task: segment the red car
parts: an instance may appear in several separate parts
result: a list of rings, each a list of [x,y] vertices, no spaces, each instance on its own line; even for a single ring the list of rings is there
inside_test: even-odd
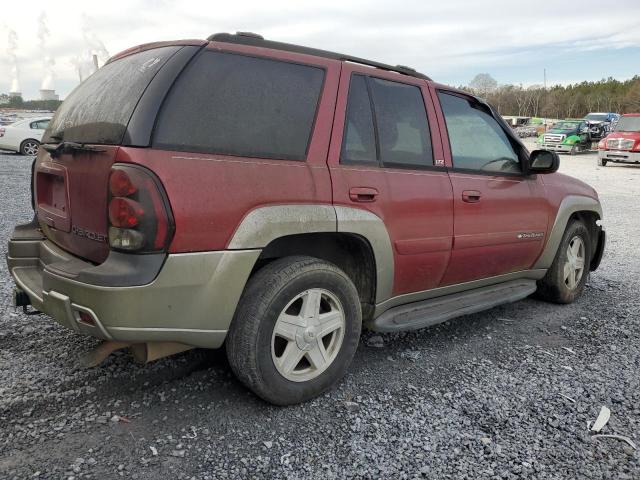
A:
[[[70,94],[52,120],[33,168],[34,221],[17,227],[9,244],[8,264],[16,284],[15,305],[42,311],[75,332],[104,339],[103,352],[128,346],[148,360],[194,347],[226,348],[232,369],[241,381],[269,403],[288,404],[306,400],[329,388],[344,374],[357,348],[362,325],[379,332],[416,329],[536,294],[549,301],[568,304],[581,295],[589,272],[598,268],[605,242],[601,207],[593,187],[558,173],[558,156],[542,149],[530,154],[491,106],[468,94],[439,84],[412,69],[263,39],[255,34],[215,34],[208,39],[148,44],[118,54]]]
[[[599,142],[598,147],[598,166],[606,166],[608,162],[631,164],[640,164],[640,114],[634,113],[632,114],[625,114],[620,117],[612,132]]]

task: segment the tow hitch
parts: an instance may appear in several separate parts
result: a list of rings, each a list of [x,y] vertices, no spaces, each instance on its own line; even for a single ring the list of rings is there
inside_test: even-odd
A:
[[[30,310],[27,308],[31,305],[31,301],[28,295],[22,289],[14,288],[13,301],[15,307],[22,307],[24,315],[36,315],[42,312],[35,310]]]

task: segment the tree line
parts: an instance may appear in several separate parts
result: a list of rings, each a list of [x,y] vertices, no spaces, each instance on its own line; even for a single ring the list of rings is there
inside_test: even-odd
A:
[[[62,101],[58,100],[23,100],[23,98],[19,96],[10,96],[6,94],[0,94],[0,107],[30,110],[39,110],[56,111]]]
[[[514,85],[499,85],[489,74],[483,73],[476,76],[467,86],[459,87],[484,98],[496,108],[500,114],[529,117],[562,118],[581,118],[592,112],[640,113],[640,76],[637,75],[628,80],[622,81],[610,78],[594,82],[583,82],[564,86],[556,85],[546,89],[540,85],[526,87]],[[5,94],[0,94],[0,107],[18,108],[55,111],[62,102],[58,100],[37,100],[25,101],[20,97],[10,97]]]
[[[604,79],[599,81],[584,82],[566,85],[556,85],[546,89],[540,85],[525,87],[513,85],[499,85],[487,74],[478,74],[468,86],[461,88],[484,98],[496,108],[503,115],[552,118],[581,118],[592,112],[640,113],[640,76],[635,76],[629,80],[621,81],[611,78]]]

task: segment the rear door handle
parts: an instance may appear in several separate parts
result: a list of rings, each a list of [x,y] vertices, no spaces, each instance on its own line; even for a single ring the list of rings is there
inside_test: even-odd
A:
[[[464,202],[471,203],[476,203],[480,201],[481,197],[481,192],[473,190],[466,190],[462,192],[462,199]]]
[[[369,187],[354,187],[349,190],[349,196],[352,201],[357,202],[374,202],[376,199],[379,193],[377,189]]]

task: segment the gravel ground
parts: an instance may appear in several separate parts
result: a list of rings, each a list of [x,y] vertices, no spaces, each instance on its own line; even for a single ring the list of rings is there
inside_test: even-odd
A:
[[[222,352],[193,351],[139,367],[127,353],[116,353],[100,367],[88,370],[77,367],[77,357],[95,345],[97,341],[76,335],[43,316],[28,317],[11,307],[12,284],[3,261],[0,265],[0,478],[189,478],[204,479],[233,478],[547,478],[558,479],[593,478],[640,479],[640,453],[617,439],[591,439],[586,423],[595,420],[603,404],[613,413],[603,432],[624,435],[640,445],[640,330],[638,322],[640,311],[640,226],[635,209],[640,192],[640,167],[618,166],[596,167],[595,155],[563,156],[561,170],[593,184],[601,194],[609,240],[602,267],[592,275],[584,294],[574,305],[558,306],[529,299],[417,332],[379,335],[365,332],[351,370],[337,388],[306,404],[287,408],[272,407],[254,397],[234,379]],[[15,155],[0,155],[0,248],[3,254],[13,225],[30,219],[28,178],[31,159]]]

